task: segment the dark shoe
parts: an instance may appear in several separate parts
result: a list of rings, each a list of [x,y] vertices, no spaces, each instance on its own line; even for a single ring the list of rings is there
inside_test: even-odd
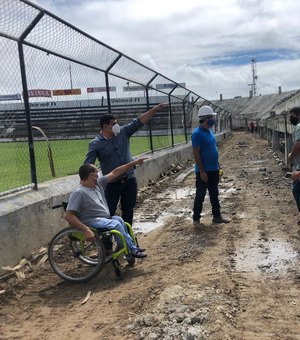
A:
[[[212,220],[213,223],[219,223],[217,224],[224,223],[230,223],[230,221],[226,219],[224,219],[224,218],[220,216],[221,217],[214,217]]]
[[[138,258],[143,258],[147,257],[147,254],[144,253],[139,251],[138,249],[136,252],[131,254],[133,257]]]
[[[193,226],[196,227],[200,226],[200,220],[193,220]]]
[[[137,251],[142,252],[143,252],[147,249],[141,248],[139,248],[138,246]]]
[[[111,256],[113,254],[113,250],[111,249],[105,249],[106,256]]]

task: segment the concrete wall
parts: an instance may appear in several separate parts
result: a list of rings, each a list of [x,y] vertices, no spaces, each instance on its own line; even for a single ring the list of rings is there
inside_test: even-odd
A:
[[[67,225],[63,218],[63,209],[51,210],[52,206],[68,200],[69,195],[72,190],[78,186],[79,180],[78,174],[60,179],[49,181],[39,186],[39,191],[28,190],[0,198],[0,275],[5,272],[1,268],[5,266],[15,266],[24,257],[29,257],[33,251],[48,243],[53,235],[58,231]],[[193,159],[191,144],[188,143],[171,149],[166,149],[153,154],[145,155],[150,158],[142,166],[138,166],[136,170],[137,181],[139,188],[147,186],[150,180],[154,181],[159,178],[161,173],[170,169],[171,164],[183,163],[189,160]],[[216,134],[217,141],[221,142],[231,131]]]

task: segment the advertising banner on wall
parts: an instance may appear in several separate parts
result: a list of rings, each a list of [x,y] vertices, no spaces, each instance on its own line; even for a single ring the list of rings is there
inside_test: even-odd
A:
[[[156,84],[156,89],[171,89],[175,88],[177,84],[174,83],[166,83],[164,84]],[[186,84],[184,83],[178,83],[178,85],[183,86],[181,87],[186,87]]]
[[[52,97],[51,90],[43,89],[30,89],[32,90],[28,90],[28,97]]]
[[[72,95],[81,95],[81,89],[61,89],[59,90],[53,90],[52,93],[53,91],[53,96],[57,96]]]
[[[0,95],[0,101],[4,101],[17,100],[21,100],[21,94],[9,94],[7,95]]]
[[[135,91],[145,91],[145,87],[141,86],[124,86],[123,89],[124,92]]]
[[[146,103],[146,98],[138,97],[131,97],[129,98],[112,98],[111,101],[112,104],[120,104],[124,105],[131,104],[139,104]]]
[[[106,87],[88,87],[87,89],[87,93],[102,92],[106,92]],[[110,86],[109,89],[110,92],[116,92],[116,86]]]

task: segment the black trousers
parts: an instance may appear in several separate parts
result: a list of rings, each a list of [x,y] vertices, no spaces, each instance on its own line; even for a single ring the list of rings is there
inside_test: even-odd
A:
[[[207,171],[208,182],[203,182],[200,177],[200,172],[196,173],[196,193],[194,202],[193,215],[193,220],[200,220],[203,207],[203,204],[207,189],[208,189],[212,208],[212,213],[213,217],[220,217],[221,215],[220,211],[219,196],[218,183],[219,185],[219,170],[214,171]]]
[[[126,180],[108,183],[105,192],[106,198],[110,212],[110,216],[114,216],[119,202],[121,203],[122,219],[132,225],[133,219],[133,212],[136,201],[137,193],[137,185],[136,178],[131,178]]]

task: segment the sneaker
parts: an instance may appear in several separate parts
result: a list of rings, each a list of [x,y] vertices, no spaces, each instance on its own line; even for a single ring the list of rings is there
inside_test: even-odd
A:
[[[147,249],[141,248],[139,248],[138,246],[137,251],[142,252],[143,252]]]
[[[193,223],[194,227],[200,226],[200,220],[193,220]]]
[[[226,219],[225,219],[221,216],[217,217],[214,217],[212,220],[213,223],[219,223],[217,224],[224,223],[230,223],[230,221]]]
[[[146,256],[148,255],[143,252],[138,251],[140,250],[135,250],[137,251],[131,254],[131,255],[136,258],[143,258],[148,257]]]

